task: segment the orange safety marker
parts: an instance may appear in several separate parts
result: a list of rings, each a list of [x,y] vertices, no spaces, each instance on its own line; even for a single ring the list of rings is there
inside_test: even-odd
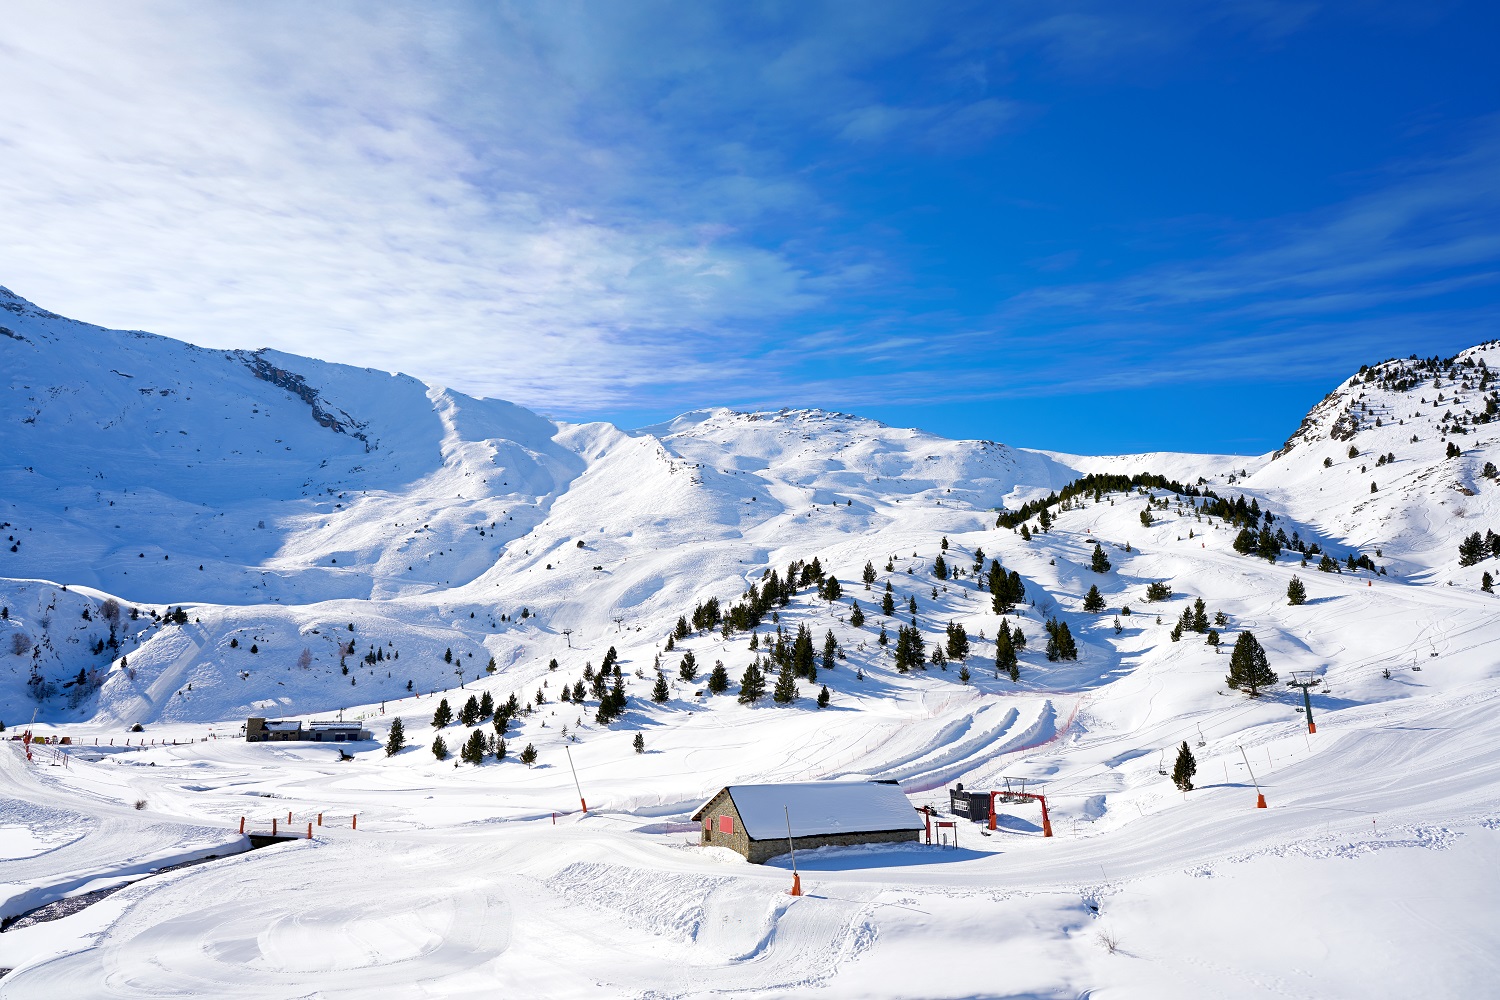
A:
[[[351,829],[357,830],[357,814],[351,815]]]
[[[273,817],[272,826],[272,836],[275,836],[277,833],[277,819]]]
[[[311,840],[312,838],[313,825],[310,821],[307,826],[307,832],[306,839]]]
[[[321,811],[317,815],[317,824],[320,828],[323,824],[323,815]]]
[[[292,811],[289,811],[287,821],[290,824],[292,821],[293,815]]]
[[[794,896],[802,896],[802,892],[800,880],[800,874],[794,872],[794,883],[788,894]]]
[[[241,815],[239,825],[239,832],[242,836],[245,831],[245,817]]]

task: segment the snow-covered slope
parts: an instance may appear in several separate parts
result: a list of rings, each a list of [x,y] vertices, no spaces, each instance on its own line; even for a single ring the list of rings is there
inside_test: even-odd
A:
[[[1494,953],[1492,904],[1469,896],[1467,871],[1493,866],[1500,801],[1495,735],[1500,617],[1482,579],[1499,567],[1486,532],[1500,527],[1494,343],[1450,359],[1371,366],[1338,387],[1274,456],[1069,456],[938,437],[827,411],[699,411],[643,431],[554,422],[504,402],[472,399],[407,378],[262,352],[223,352],[62,320],[10,295],[0,300],[0,362],[8,378],[0,418],[0,718],[86,743],[65,769],[0,762],[15,797],[0,816],[0,916],[95,879],[218,849],[212,830],[358,813],[360,829],[140,885],[65,921],[0,937],[0,995],[158,993],[294,996],[371,988],[540,995],[1043,995],[1365,994],[1413,982],[1395,947],[1360,944],[1416,911],[1427,990],[1451,996],[1481,988],[1471,956]],[[1043,842],[1032,806],[1008,805],[992,838],[961,822],[961,850],[835,851],[799,861],[816,897],[791,902],[778,869],[752,871],[715,849],[684,851],[692,809],[723,784],[866,777],[897,781],[912,802],[946,811],[953,782],[984,790],[1023,780],[1045,788],[1057,839]],[[409,747],[389,757],[371,743],[341,764],[324,748],[247,745],[236,738],[244,716],[361,717],[382,741],[400,717]],[[517,698],[506,760],[459,766],[428,749],[441,736],[453,750],[489,725],[433,725],[439,698],[458,710],[468,697]],[[805,625],[819,655],[790,704],[736,699],[745,669]],[[1251,633],[1282,678],[1315,676],[1316,735],[1307,734],[1300,695],[1279,682],[1253,699],[1226,686],[1227,646]],[[714,598],[722,612],[792,569],[799,585],[751,630],[676,626]],[[599,722],[594,675],[613,648],[627,706],[615,722]],[[1025,600],[999,615],[984,583],[994,559],[1025,583]],[[1164,774],[1185,741],[1198,756],[1198,789],[1183,797]],[[1374,899],[1414,872],[1444,905]],[[1015,681],[995,667],[1000,628],[1025,634]],[[893,656],[898,627],[917,627],[925,662],[899,670]],[[39,861],[66,824],[112,831]],[[1047,622],[1067,624],[1078,658],[1047,657]],[[379,904],[347,898],[375,866],[388,873]],[[1247,921],[1281,953],[1246,957]],[[1247,509],[1274,549],[1246,552]],[[968,655],[931,657],[961,626]],[[1356,893],[1335,932],[1317,914]],[[1461,567],[1458,546],[1477,531],[1483,551]],[[714,665],[726,668],[728,692],[709,693]],[[575,813],[574,763],[591,812]],[[1257,781],[1273,808],[1252,808]]]

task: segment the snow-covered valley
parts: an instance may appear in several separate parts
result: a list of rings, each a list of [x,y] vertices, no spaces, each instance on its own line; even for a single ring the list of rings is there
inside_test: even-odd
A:
[[[62,319],[0,289],[0,722],[0,918],[128,879],[133,884],[70,916],[0,933],[0,997],[494,995],[967,997],[1488,996],[1500,979],[1494,897],[1500,858],[1500,616],[1484,581],[1500,567],[1498,343],[1446,358],[1375,363],[1339,384],[1276,454],[1076,456],[929,435],[834,412],[701,410],[644,430],[566,423],[401,376],[262,351],[223,352]],[[960,819],[956,846],[830,848],[797,857],[807,895],[791,898],[787,858],[762,867],[699,842],[692,811],[725,784],[865,777],[897,781],[912,803],[949,813],[948,789],[1024,782],[1046,794],[1054,836],[1044,839],[1034,805],[1008,804],[994,833]],[[373,736],[342,761],[332,746],[245,743],[248,717],[360,719]],[[1253,698],[1227,684],[1232,645],[1252,634],[1279,678]],[[789,649],[803,625],[816,651],[792,701],[774,699],[779,634]],[[458,714],[468,698],[517,702],[496,760],[492,716],[434,726],[440,701]],[[245,854],[240,820],[315,835]],[[1002,615],[991,589],[997,562],[1025,591]],[[1180,793],[1169,775],[1182,745],[1196,757],[1195,789]],[[738,698],[752,663],[767,670],[765,697]],[[1048,647],[1048,622],[1066,626],[1077,656]],[[1313,678],[1311,735],[1294,677]],[[897,658],[902,627],[920,635],[919,657]],[[457,759],[474,732],[487,752],[480,764]],[[146,878],[145,872],[212,854],[218,860]],[[398,718],[408,746],[389,756],[383,746]],[[21,730],[70,743],[22,748]],[[624,711],[599,720],[616,684]]]

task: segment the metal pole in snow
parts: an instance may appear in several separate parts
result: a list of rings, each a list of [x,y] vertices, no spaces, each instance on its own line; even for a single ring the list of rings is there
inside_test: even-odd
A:
[[[587,805],[581,791],[581,786],[577,778],[576,769],[572,760],[570,747],[565,745],[565,750],[570,765],[570,769],[575,782],[575,788],[578,792],[583,813],[587,815]]]
[[[1266,800],[1263,794],[1260,790],[1248,760],[1248,757],[1243,747],[1239,746],[1247,768],[1257,792],[1257,808],[1267,808]]]
[[[789,807],[784,806],[784,812],[786,816],[789,848],[794,872],[794,882],[789,894],[795,896],[802,896],[800,881],[800,875],[797,870],[795,859],[795,850],[789,818]]]

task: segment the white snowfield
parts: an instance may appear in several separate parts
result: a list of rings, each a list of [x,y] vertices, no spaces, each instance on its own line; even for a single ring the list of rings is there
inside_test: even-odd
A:
[[[24,729],[72,740],[68,748],[0,742],[0,917],[129,883],[70,915],[0,932],[0,997],[548,997],[1488,997],[1500,981],[1500,614],[1483,576],[1500,572],[1485,532],[1500,529],[1500,425],[1486,415],[1500,346],[1479,345],[1449,363],[1380,365],[1339,385],[1278,455],[1078,457],[949,440],[826,411],[698,412],[644,431],[559,423],[498,400],[475,400],[409,378],[275,354],[213,351],[64,320],[0,291],[0,741]],[[759,867],[699,842],[692,812],[724,785],[770,789],[760,809],[784,831],[782,782],[854,784],[894,778],[892,812],[931,805],[949,821],[949,787],[1043,792],[1055,835],[1044,839],[1036,804],[1001,804],[994,833],[957,818],[957,846],[886,845],[798,852],[805,896],[791,898],[788,861]],[[1288,541],[1275,559],[1235,550],[1239,529],[1166,488],[1100,488],[1048,508],[1052,529],[997,527],[995,507],[1016,510],[1087,474],[1154,474],[1271,512]],[[716,597],[725,611],[769,571],[816,558],[843,593],[827,602],[809,582],[750,633],[691,628],[695,608]],[[745,667],[806,624],[818,667],[790,702],[736,700]],[[471,695],[528,706],[509,723],[506,758],[459,763],[457,752],[479,725],[431,725],[441,698],[457,713]],[[345,746],[244,743],[245,717],[320,719],[361,719],[378,740]],[[929,654],[951,624],[965,628],[970,653],[903,673],[893,663],[898,627],[916,624]],[[1250,632],[1280,678],[1255,698],[1228,688],[1229,646]],[[982,584],[992,558],[1021,575],[1026,599],[1002,620]],[[614,647],[626,712],[601,726],[592,677]],[[1001,622],[1025,633],[1016,682],[994,668]],[[1047,660],[1045,620],[1068,624],[1079,658]],[[1199,598],[1222,646],[1172,628]],[[1168,776],[1184,742],[1196,757],[1195,789],[1179,793]],[[246,830],[303,837],[246,853]],[[1316,733],[1309,733],[1294,677],[1309,678]],[[1292,541],[1329,552],[1340,570],[1322,572]],[[388,757],[381,745],[399,717],[408,746]],[[716,662],[729,674],[727,693],[708,691]],[[1477,532],[1480,552],[1460,565],[1459,545]],[[840,652],[826,670],[820,654],[830,632]],[[1306,603],[1287,603],[1293,577],[1306,584]],[[1170,599],[1147,602],[1151,582],[1169,583]],[[1106,609],[1082,610],[1093,585]],[[659,665],[669,697],[652,701]]]

